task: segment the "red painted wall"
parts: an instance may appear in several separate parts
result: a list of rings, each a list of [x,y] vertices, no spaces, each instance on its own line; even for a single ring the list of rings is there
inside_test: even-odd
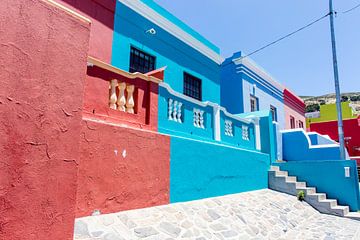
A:
[[[157,133],[121,127],[117,125],[111,125],[84,119],[82,126],[81,143],[81,158],[79,169],[77,204],[77,217],[88,216],[97,208],[102,213],[112,213],[124,210],[149,207],[157,205],[169,204],[169,190],[170,138]]]
[[[358,119],[353,119],[343,120],[343,127],[346,145],[348,152],[350,156],[360,156],[360,117],[359,115]],[[311,123],[310,125],[310,129],[311,131],[315,131],[321,134],[325,134],[330,136],[330,138],[336,141],[338,141],[338,136],[337,121],[328,121],[330,122]]]
[[[116,0],[54,0],[74,10],[82,15],[87,17],[91,20],[92,24],[90,36],[89,55],[108,63],[111,63],[112,49],[113,35]]]
[[[2,0],[0,10],[0,157],[0,239],[8,240],[31,239],[42,240],[53,239],[57,240],[72,239],[74,222],[77,182],[77,166],[80,157],[79,146],[81,127],[81,113],[90,29],[89,23],[79,20],[43,1],[33,0]]]
[[[134,79],[129,79],[115,73],[94,66],[88,68],[85,87],[84,104],[84,116],[114,123],[121,123],[130,127],[132,127],[157,131],[158,119],[158,84],[146,81],[138,78]],[[109,88],[111,79],[116,79],[119,81],[128,83],[135,86],[134,96],[135,104],[135,114],[131,114],[110,109],[109,104]]]
[[[289,107],[296,111],[300,114],[304,116],[305,116],[305,108],[306,106],[303,100],[302,100],[290,91],[291,90],[285,89],[284,92],[284,104]]]

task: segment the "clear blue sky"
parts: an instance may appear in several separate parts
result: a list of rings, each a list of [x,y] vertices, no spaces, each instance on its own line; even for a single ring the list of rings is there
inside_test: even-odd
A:
[[[248,53],[299,28],[324,15],[328,12],[328,0],[300,0],[296,1],[280,0],[154,0],[159,4],[172,13],[219,47],[223,56],[228,57],[238,50]],[[329,22],[328,18],[307,29],[251,57],[279,81],[300,95],[320,95],[334,92],[331,47],[329,27]],[[360,8],[346,14],[340,13],[360,3],[360,0],[334,0],[335,10],[339,13],[336,22],[337,45],[341,87],[341,92],[360,91]]]

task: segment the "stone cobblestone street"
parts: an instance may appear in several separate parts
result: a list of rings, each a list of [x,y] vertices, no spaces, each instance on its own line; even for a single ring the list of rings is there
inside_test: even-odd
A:
[[[128,211],[105,215],[94,216],[77,219],[75,225],[75,240],[103,240],[144,239],[149,240],[194,239],[198,240],[217,239],[296,239],[302,240],[311,239],[322,239],[326,240],[339,239],[349,240],[354,239],[360,239],[360,222],[354,220],[321,214],[304,202],[299,202],[296,197],[269,190],[260,190],[251,192],[170,205],[137,210]]]

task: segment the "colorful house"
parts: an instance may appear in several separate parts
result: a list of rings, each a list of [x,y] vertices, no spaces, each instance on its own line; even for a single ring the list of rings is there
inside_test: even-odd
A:
[[[285,126],[286,104],[291,110],[302,105],[295,103],[298,99],[252,62],[237,55],[223,63],[218,48],[151,0],[79,0],[3,0],[6,11],[0,11],[0,19],[6,19],[0,41],[8,44],[0,44],[1,55],[0,88],[1,129],[0,142],[2,156],[0,200],[5,209],[0,216],[0,238],[15,240],[27,236],[31,239],[72,239],[75,218],[101,213],[108,213],[268,188],[268,170],[277,158],[277,148],[282,147],[278,138],[293,140],[285,150],[291,149],[300,141],[310,153],[314,152],[308,136],[294,137],[300,134],[277,135],[273,125]]]
[[[227,108],[230,112],[235,114],[252,112],[257,111],[270,111],[274,122],[278,124],[280,129],[285,129],[304,128],[305,120],[305,105],[303,101],[288,89],[278,82],[269,74],[248,57],[243,57],[242,53],[238,52],[231,57],[225,60],[222,65],[221,88],[221,105]]]
[[[170,13],[151,0],[136,1],[130,0],[121,0],[116,3],[112,57],[112,65],[129,72],[137,72],[146,73],[158,69],[166,67],[164,82],[168,84],[176,91],[194,98],[201,101],[210,101],[216,103],[220,101],[220,65],[222,61],[219,48],[210,42],[174,16]]]
[[[332,139],[338,142],[338,136],[337,115],[336,104],[328,104],[324,105],[320,105],[320,110],[317,114],[307,113],[307,126],[310,131],[314,131],[322,134],[327,135]],[[342,108],[343,126],[344,135],[346,148],[350,156],[359,160],[360,154],[360,118],[351,106],[350,102],[342,102],[341,104]]]

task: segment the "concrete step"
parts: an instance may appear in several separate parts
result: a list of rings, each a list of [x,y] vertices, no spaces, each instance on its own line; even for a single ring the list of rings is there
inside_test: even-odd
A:
[[[288,183],[295,183],[297,180],[297,178],[292,176],[287,176],[286,178],[285,176],[285,181]]]
[[[331,199],[326,199],[322,200],[319,200],[319,203],[326,205],[330,208],[332,208],[338,206],[337,204],[337,200]]]
[[[304,191],[306,195],[311,194],[315,194],[316,192],[316,188],[312,187],[304,187],[300,186],[302,187],[297,187],[297,191],[298,190],[297,192],[301,191]]]
[[[288,172],[286,171],[276,171],[275,173],[277,177],[287,177],[288,176]]]
[[[306,182],[296,182],[296,189],[301,188],[306,188]]]
[[[326,200],[326,194],[322,193],[313,193],[311,194],[307,194],[307,197],[312,198],[313,198],[317,201]]]
[[[360,212],[350,212],[344,216],[347,218],[350,218],[351,219],[360,221]]]
[[[335,207],[332,207],[332,211],[336,212],[338,215],[339,216],[343,216],[341,217],[348,215],[349,213],[349,207],[347,206],[339,206],[339,205]]]
[[[333,199],[327,199],[325,193],[317,193],[316,188],[312,187],[307,187],[306,182],[298,182],[296,176],[289,176],[287,171],[281,171],[279,167],[277,166],[269,170],[269,188],[278,191],[286,193],[295,196],[301,191],[305,191],[305,201],[307,202],[320,212],[323,213],[330,214],[343,217],[349,215],[349,206],[341,206],[337,205],[337,200]],[[360,218],[360,214],[354,216],[350,214],[353,218]]]
[[[280,171],[280,168],[277,166],[270,166],[270,171]]]

